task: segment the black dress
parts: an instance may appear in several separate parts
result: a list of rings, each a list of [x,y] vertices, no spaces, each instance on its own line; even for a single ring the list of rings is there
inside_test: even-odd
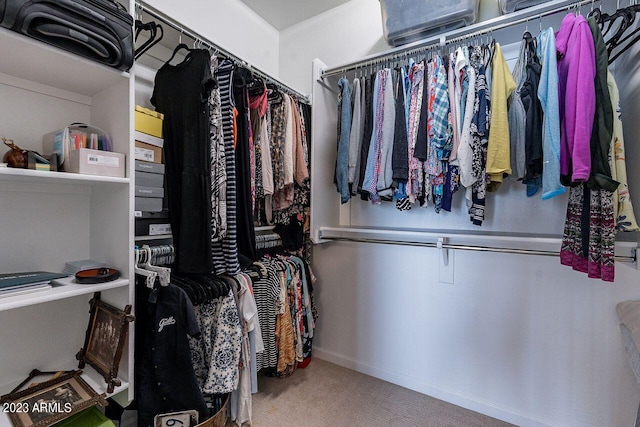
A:
[[[163,131],[168,205],[176,255],[177,268],[181,271],[195,273],[208,273],[212,271],[211,236],[211,195],[209,161],[210,154],[208,93],[214,82],[211,75],[209,51],[204,50],[190,50],[183,62],[173,66],[168,63],[162,66],[156,75],[153,95],[151,101],[158,111],[164,114]]]

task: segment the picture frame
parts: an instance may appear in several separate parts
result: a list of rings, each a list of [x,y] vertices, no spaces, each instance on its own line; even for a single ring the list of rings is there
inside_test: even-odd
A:
[[[72,415],[95,405],[107,406],[106,394],[99,394],[88,385],[81,376],[81,370],[67,372],[48,380],[26,388],[0,397],[0,401],[3,411],[7,412],[12,424],[16,427],[47,427],[54,423],[65,419]],[[34,370],[27,379],[18,388],[29,382],[37,375],[45,374]]]
[[[135,318],[131,313],[131,305],[126,305],[123,311],[104,302],[100,299],[100,293],[95,293],[90,302],[90,318],[86,334],[84,345],[77,354],[76,357],[79,362],[79,368],[83,369],[86,363],[94,368],[106,380],[108,393],[113,393],[115,387],[121,385],[121,381],[117,378],[119,366],[128,333],[129,325]]]

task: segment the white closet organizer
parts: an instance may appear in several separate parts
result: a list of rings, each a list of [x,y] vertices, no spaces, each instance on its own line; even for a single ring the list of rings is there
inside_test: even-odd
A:
[[[329,68],[318,58],[313,63],[312,174],[311,228],[313,241],[317,243],[339,240],[384,244],[399,244],[497,252],[507,252],[536,255],[558,255],[560,248],[567,203],[567,194],[542,202],[539,194],[529,198],[525,195],[524,185],[513,179],[506,179],[501,189],[495,193],[488,193],[485,223],[480,228],[470,223],[463,195],[455,195],[451,212],[435,213],[432,205],[424,209],[415,206],[409,212],[399,212],[394,203],[384,203],[374,206],[356,196],[342,206],[333,181],[337,150],[336,136],[338,79],[344,76],[352,80],[353,76],[412,58],[422,59],[429,49],[438,49],[442,52],[448,52],[448,45],[458,43],[473,43],[475,39],[485,40],[492,35],[502,46],[506,56],[517,54],[517,46],[525,30],[530,28],[537,34],[539,28],[558,27],[564,14],[578,6],[586,16],[593,2],[586,0],[577,3],[563,0],[556,0],[460,29],[448,32],[339,66]],[[616,251],[619,261],[637,264],[637,233],[618,233],[618,239],[628,241],[618,243]],[[629,182],[631,192],[640,190],[640,182]]]
[[[90,285],[68,284],[29,294],[0,298],[0,394],[7,393],[34,369],[46,371],[77,369],[76,354],[83,345],[89,318],[89,302],[94,292],[101,291],[103,300],[119,308],[133,302],[133,198],[131,151],[133,132],[133,78],[131,74],[101,65],[4,29],[0,29],[0,134],[26,149],[42,151],[42,135],[75,122],[89,123],[105,130],[110,135],[115,151],[126,155],[126,179],[66,173],[0,168],[0,273],[42,270],[60,272],[67,261],[90,258],[103,261],[122,272],[119,280],[102,284]],[[112,395],[123,404],[132,398],[133,358],[133,326],[117,373],[122,382]],[[88,365],[82,374],[98,393],[106,392],[106,382]],[[0,412],[0,426],[10,425],[7,414]],[[133,3],[126,5],[132,11]]]

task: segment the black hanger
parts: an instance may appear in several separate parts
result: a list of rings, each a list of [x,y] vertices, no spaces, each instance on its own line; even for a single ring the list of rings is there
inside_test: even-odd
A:
[[[174,58],[177,53],[182,49],[184,49],[188,51],[189,52],[193,51],[192,50],[189,46],[183,43],[181,43],[177,45],[172,54],[170,58],[166,62],[166,64],[169,64]]]
[[[640,12],[640,5],[633,5],[623,9],[626,17],[626,25],[624,29],[620,29],[610,38],[605,41],[607,47],[607,51],[609,55],[609,65],[630,47],[640,40],[640,35],[638,35],[640,28],[636,28],[627,33],[627,30],[633,25],[637,13]],[[622,48],[616,51],[615,55],[612,55],[613,52],[622,46]]]
[[[144,23],[140,20],[136,20],[135,24],[136,32],[135,39],[136,41],[139,35],[142,31],[149,31],[150,34],[148,39],[139,47],[135,50],[135,54],[134,58],[137,59],[146,52],[152,47],[162,40],[163,36],[163,27],[153,21],[147,22],[149,23]]]

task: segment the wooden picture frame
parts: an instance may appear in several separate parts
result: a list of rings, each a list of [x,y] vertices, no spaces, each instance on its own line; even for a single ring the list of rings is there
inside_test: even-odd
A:
[[[31,387],[5,395],[0,397],[0,405],[7,412],[12,423],[16,427],[47,427],[54,423],[65,419],[72,415],[95,405],[107,406],[106,394],[98,394],[81,377],[82,370],[71,371],[47,381],[41,382]],[[38,371],[32,371],[29,378],[21,384],[25,384],[33,379],[35,372],[42,374]]]
[[[129,323],[133,321],[135,317],[131,314],[131,305],[126,305],[124,311],[116,308],[100,300],[100,293],[95,293],[90,302],[90,319],[86,334],[84,345],[76,356],[81,370],[87,363],[103,376],[108,386],[107,392],[112,393],[115,387],[121,385],[121,381],[117,377],[121,357],[128,333]]]

